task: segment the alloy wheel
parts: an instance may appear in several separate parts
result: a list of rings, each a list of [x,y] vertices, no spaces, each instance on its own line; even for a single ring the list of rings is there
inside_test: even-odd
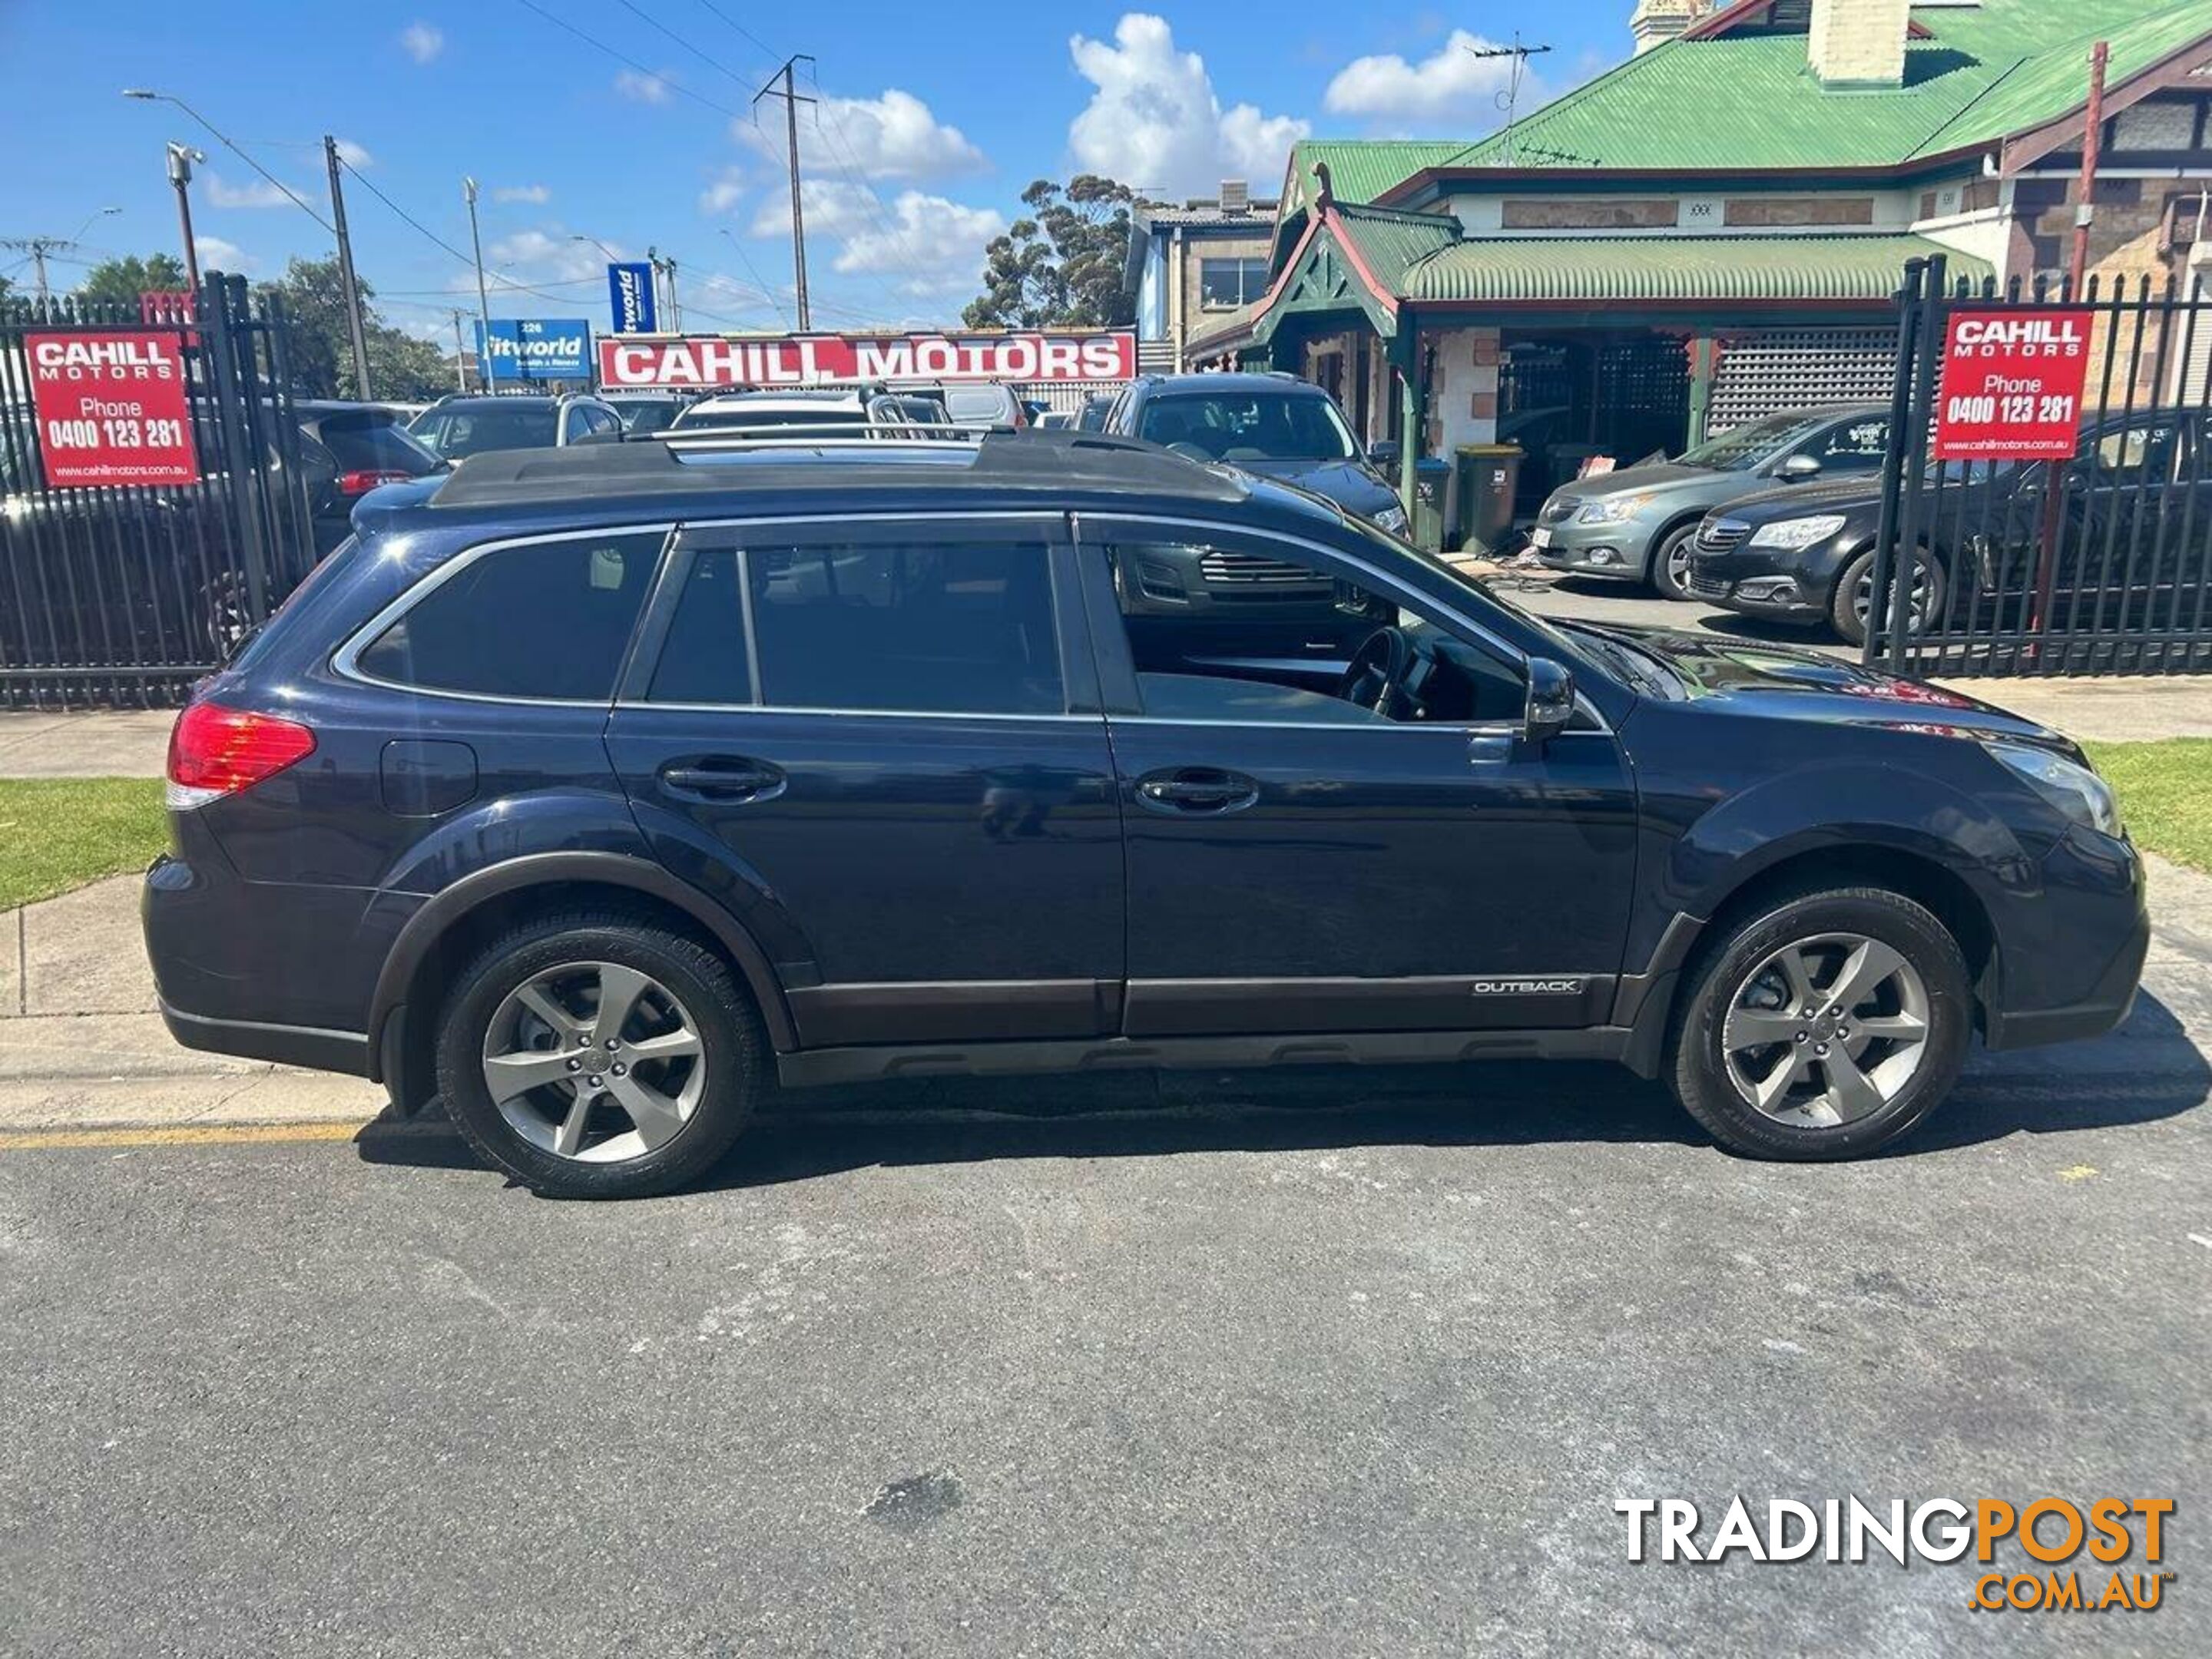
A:
[[[1741,982],[1723,1023],[1721,1044],[1729,1079],[1747,1103],[1776,1122],[1799,1127],[1829,1127],[1856,1121],[1889,1104],[1913,1081],[1928,1051],[1930,1002],[1923,976],[1899,951],[1880,941],[1857,933],[1833,933],[1803,939],[1771,953]]]
[[[670,1142],[689,1122],[706,1088],[707,1060],[698,1027],[682,1003],[665,986],[636,969],[605,961],[566,964],[536,974],[505,997],[487,1027],[482,1070],[490,1097],[507,1125],[530,1145],[556,1156],[591,1163],[617,1163],[645,1156]]]
[[[1912,565],[1908,602],[1907,635],[1917,637],[1924,632],[1929,624],[1933,600],[1933,578],[1929,564],[1917,559]],[[1855,585],[1852,599],[1853,611],[1863,630],[1870,630],[1870,618],[1874,600],[1873,568],[1869,567]]]

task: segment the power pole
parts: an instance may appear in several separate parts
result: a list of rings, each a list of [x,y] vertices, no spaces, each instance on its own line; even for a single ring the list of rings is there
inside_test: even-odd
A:
[[[2085,131],[2076,193],[2075,218],[2069,264],[2070,297],[2075,303],[2081,304],[2087,271],[2091,228],[2094,217],[2094,198],[2100,156],[2100,142],[2109,49],[2108,43],[2101,39],[2094,44],[2090,58],[2088,92],[2085,116]]]
[[[815,62],[811,54],[794,54],[754,97],[755,106],[764,97],[781,96],[787,104],[787,149],[791,193],[796,308],[799,331],[811,330],[811,316],[805,255],[800,165],[795,107],[799,101],[813,103],[817,100],[796,94],[793,68],[798,61]],[[775,88],[777,77],[782,82],[781,93]]]
[[[168,176],[177,198],[185,264],[189,288],[196,301],[200,285],[200,270],[191,218],[188,188],[191,179],[193,163],[205,160],[203,151],[170,140],[167,146]]]
[[[670,325],[672,331],[681,333],[683,329],[682,314],[678,295],[678,262],[672,255],[665,260],[668,304],[671,319]]]
[[[363,403],[371,399],[372,391],[362,304],[356,274],[341,185],[339,151],[334,136],[325,134],[324,140],[333,221],[343,297],[355,362],[357,395]]]
[[[491,326],[477,210],[477,184],[471,176],[464,179],[465,198],[470,220],[482,329],[482,343],[478,356],[478,389],[487,392],[496,391]]]
[[[460,307],[454,307],[450,313],[454,331],[456,351],[457,390],[465,394],[469,389],[465,350],[462,324],[465,313]]]

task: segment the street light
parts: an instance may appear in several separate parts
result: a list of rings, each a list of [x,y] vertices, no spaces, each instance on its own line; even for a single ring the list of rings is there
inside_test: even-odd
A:
[[[175,106],[207,131],[325,230],[335,234],[331,224],[294,191],[185,101],[172,94],[148,88],[125,88],[120,95],[137,100],[166,102]]]
[[[618,264],[623,263],[622,257],[605,243],[594,237],[579,234],[571,234],[569,240],[588,244],[599,249],[611,263]]]
[[[204,152],[171,140],[167,145],[167,173],[177,198],[184,256],[189,289],[197,297],[200,285],[200,271],[191,213],[189,190],[194,163],[205,161]]]

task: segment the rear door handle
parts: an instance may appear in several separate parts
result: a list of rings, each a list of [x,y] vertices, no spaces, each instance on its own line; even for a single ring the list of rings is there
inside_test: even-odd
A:
[[[738,804],[772,799],[782,792],[787,781],[781,769],[763,763],[737,757],[708,757],[701,763],[665,765],[657,774],[662,787],[672,795],[696,800]]]
[[[1260,787],[1255,781],[1238,774],[1209,768],[1182,768],[1152,773],[1139,780],[1135,790],[1140,805],[1163,814],[1219,816],[1243,810],[1257,803]]]

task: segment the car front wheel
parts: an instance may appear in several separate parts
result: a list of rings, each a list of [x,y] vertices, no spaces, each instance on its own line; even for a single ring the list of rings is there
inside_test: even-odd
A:
[[[1955,939],[1935,915],[1915,902],[1885,889],[1856,888],[1787,894],[1732,927],[1698,957],[1673,1032],[1671,1080],[1680,1103],[1725,1147],[1750,1158],[1820,1162],[1865,1155],[1910,1130],[1948,1094],[1965,1059],[1972,1023],[1968,969]]]
[[[1653,554],[1649,574],[1650,586],[1661,598],[1674,601],[1688,601],[1693,597],[1688,586],[1692,550],[1698,526],[1693,523],[1677,527],[1662,538]]]
[[[1869,549],[1850,561],[1839,577],[1831,601],[1831,621],[1837,633],[1848,643],[1863,647],[1869,632],[1869,615],[1874,604],[1874,551]],[[1944,609],[1945,581],[1943,568],[1923,550],[1911,560],[1907,637],[1919,638]]]
[[[564,1198],[629,1198],[669,1191],[700,1176],[726,1152],[767,1086],[770,1055],[751,1000],[720,957],[686,934],[617,913],[571,913],[532,922],[492,942],[459,975],[446,1003],[437,1041],[437,1078],[450,1117],[483,1160],[538,1193]]]

